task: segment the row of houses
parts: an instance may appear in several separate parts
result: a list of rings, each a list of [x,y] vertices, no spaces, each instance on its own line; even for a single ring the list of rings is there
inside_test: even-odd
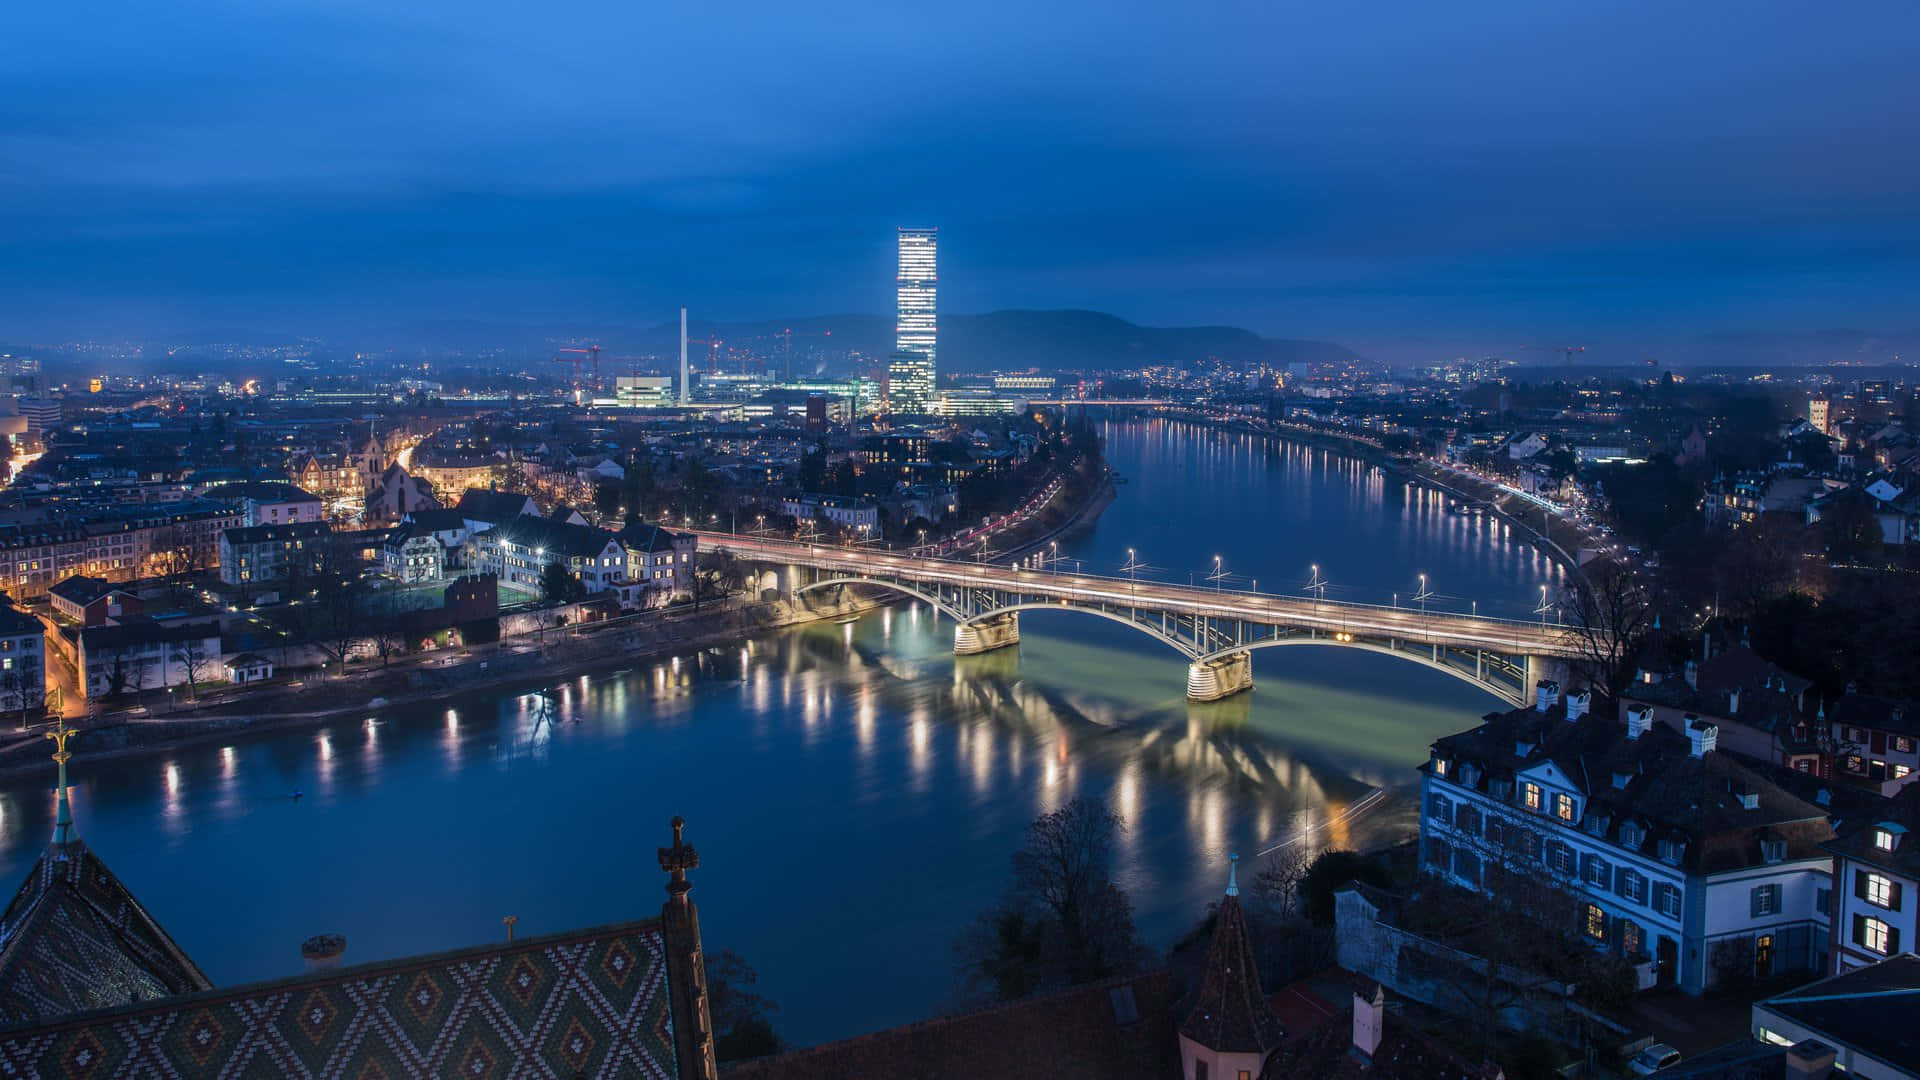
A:
[[[692,593],[696,539],[690,534],[674,533],[654,525],[633,522],[616,531],[592,525],[578,512],[564,507],[544,515],[530,495],[471,488],[453,508],[432,508],[408,513],[376,543],[380,571],[404,585],[432,584],[472,571],[496,575],[502,585],[525,592],[542,592],[549,566],[562,566],[589,594],[613,592],[623,608],[657,606]],[[319,572],[338,553],[342,540],[324,520],[233,528],[220,536],[220,579],[229,586],[257,586]]]

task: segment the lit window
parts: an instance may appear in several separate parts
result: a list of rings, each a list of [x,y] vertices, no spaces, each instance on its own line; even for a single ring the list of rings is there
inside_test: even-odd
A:
[[[1855,938],[1856,943],[1872,951],[1883,954],[1889,953],[1892,935],[1890,925],[1880,919],[1856,917]]]
[[[1529,783],[1524,785],[1523,794],[1525,807],[1532,811],[1539,811],[1542,807],[1542,791],[1538,785]]]
[[[1858,880],[1861,899],[1882,908],[1895,909],[1900,906],[1900,888],[1891,879],[1883,875],[1871,873],[1861,873]]]
[[[1884,851],[1891,851],[1895,848],[1894,835],[1891,830],[1882,828],[1874,830],[1873,844],[1876,849]]]
[[[1564,822],[1572,822],[1575,817],[1575,804],[1573,798],[1566,794],[1556,794],[1555,799],[1555,817]]]
[[[1586,932],[1588,936],[1596,940],[1604,940],[1605,936],[1606,918],[1604,911],[1597,906],[1589,904],[1586,911]]]

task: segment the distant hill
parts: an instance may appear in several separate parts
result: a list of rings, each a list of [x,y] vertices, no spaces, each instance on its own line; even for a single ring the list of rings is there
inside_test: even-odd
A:
[[[1266,338],[1246,329],[1225,326],[1145,327],[1103,312],[1008,310],[969,315],[941,315],[939,362],[944,373],[1004,369],[1068,370],[1154,363],[1176,364],[1209,357],[1235,362],[1286,363],[1355,360],[1352,350],[1330,342]],[[643,327],[601,326],[513,326],[468,322],[445,322],[391,331],[365,344],[388,348],[392,343],[469,350],[492,348],[538,353],[563,340],[598,341],[609,355],[671,356],[677,352],[677,320]],[[783,331],[792,328],[794,354],[803,355],[821,345],[883,358],[894,350],[894,318],[868,314],[840,314],[780,320],[735,321],[689,320],[690,337],[738,343],[753,341],[772,349]],[[704,353],[702,345],[693,346],[696,358]]]

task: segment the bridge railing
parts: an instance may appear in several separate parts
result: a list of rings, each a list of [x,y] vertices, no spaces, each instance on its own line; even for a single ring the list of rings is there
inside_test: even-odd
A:
[[[977,561],[815,543],[702,530],[701,535],[724,547],[728,541],[778,549],[820,560],[835,560],[840,567],[868,572],[910,570],[917,564],[951,573],[1006,575],[1005,587],[1017,588],[1038,578],[1057,580],[1067,584],[1095,582],[1105,585],[1143,586],[1180,591],[1189,602],[1202,600],[1209,595],[1235,598],[1236,603],[1281,601],[1313,607],[1316,612],[1344,612],[1422,617],[1485,628],[1492,634],[1524,631],[1529,634],[1570,629],[1573,625],[1560,620],[1529,620],[1396,605],[1383,605],[1341,600],[1321,600],[1284,593],[1265,593],[1240,590],[1216,590],[1148,577],[1128,577],[1090,572],[1024,568]],[[894,566],[886,566],[881,560],[893,560]]]

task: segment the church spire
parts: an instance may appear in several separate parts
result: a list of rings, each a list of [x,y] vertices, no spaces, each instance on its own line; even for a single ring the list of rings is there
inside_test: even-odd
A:
[[[1220,902],[1198,995],[1179,1029],[1185,1075],[1194,1075],[1193,1060],[1205,1059],[1212,1063],[1208,1073],[1230,1076],[1243,1069],[1257,1076],[1265,1057],[1279,1046],[1285,1031],[1262,990],[1237,883],[1237,855],[1231,855],[1227,891]]]
[[[56,820],[52,843],[56,845],[65,845],[76,838],[71,813],[67,774],[67,764],[71,757],[66,741],[76,732],[65,725],[64,718],[56,719],[54,728],[44,733],[44,737],[55,741],[56,751],[52,756],[58,767]]]

